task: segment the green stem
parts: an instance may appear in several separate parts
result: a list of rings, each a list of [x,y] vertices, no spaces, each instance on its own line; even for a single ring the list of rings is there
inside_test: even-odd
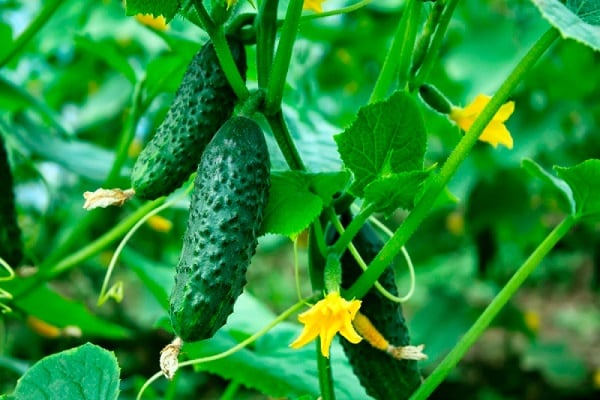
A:
[[[399,57],[399,67],[398,84],[400,88],[407,87],[411,70],[412,61],[417,33],[417,29],[420,23],[420,14],[422,6],[422,1],[414,0],[407,5],[409,14],[407,18],[406,26]]]
[[[290,133],[285,122],[281,108],[274,113],[269,115],[265,115],[273,133],[275,139],[290,169],[295,170],[307,170],[294,143]]]
[[[415,46],[411,68],[411,73],[415,73],[422,64],[429,48],[431,38],[437,27],[443,10],[445,6],[444,2],[439,1],[434,3],[420,35]]]
[[[559,36],[558,29],[551,28],[536,42],[507,78],[450,155],[438,174],[431,177],[424,194],[413,210],[370,264],[368,269],[355,283],[350,289],[348,295],[352,297],[362,298],[391,262],[422,222],[428,214],[436,199],[450,180],[469,153],[484,129],[514,89],[535,63]]]
[[[325,237],[322,225],[320,219],[317,218],[313,223],[311,229],[313,228],[318,251],[324,257],[327,253],[327,246],[325,241]]]
[[[127,158],[129,146],[135,134],[135,130],[138,118],[145,110],[149,106],[150,101],[146,102],[142,105],[142,95],[143,79],[135,85],[132,95],[131,109],[128,115],[121,132],[115,155],[115,159],[107,176],[101,187],[113,187],[118,185],[121,169]],[[40,270],[44,270],[50,266],[57,262],[69,252],[74,244],[89,231],[89,227],[93,225],[100,217],[98,213],[86,213],[80,220],[78,224],[71,230],[65,240],[48,255],[40,266]]]
[[[243,349],[255,341],[263,336],[274,327],[287,319],[302,308],[316,300],[321,296],[319,295],[315,295],[306,299],[302,299],[277,316],[273,321],[252,335],[225,351],[217,354],[196,359],[189,360],[179,363],[179,369],[186,367],[217,360],[225,358],[234,353]],[[164,376],[162,371],[159,371],[148,379],[141,387],[136,397],[136,400],[140,400],[142,397],[146,389],[155,381]]]
[[[280,110],[288,70],[301,16],[304,0],[290,0],[288,7],[279,42],[275,56],[272,69],[269,78],[265,111],[267,115],[273,114]]]
[[[435,32],[432,39],[424,60],[415,77],[411,83],[411,90],[418,88],[423,83],[426,81],[437,59],[450,21],[459,0],[449,0],[440,18]]]
[[[244,101],[249,96],[249,92],[233,58],[232,54],[226,40],[226,39],[223,29],[218,29],[211,37],[214,47],[223,70],[227,79],[239,100]]]
[[[373,202],[364,208],[355,216],[336,242],[332,247],[332,251],[339,256],[343,254],[348,246],[370,216],[373,212],[375,208]],[[337,218],[331,210],[329,217],[331,221],[337,220]]]
[[[231,400],[235,399],[238,394],[241,385],[239,381],[231,381],[223,393],[220,398],[220,400]]]
[[[216,31],[217,27],[211,18],[204,5],[201,0],[192,0],[193,5],[196,10],[197,14],[204,29],[210,36]]]
[[[513,296],[527,278],[556,244],[571,228],[577,220],[572,216],[568,216],[552,231],[519,268],[503,288],[486,308],[476,321],[451,351],[412,396],[410,400],[419,400],[426,399],[452,370],[481,335],[505,305]]]
[[[410,63],[416,37],[416,33],[421,5],[420,1],[414,0],[408,0],[407,2],[390,47],[368,103],[373,103],[381,100],[385,98],[398,70],[399,72],[400,86],[404,86],[407,82],[410,70]]]
[[[128,155],[128,150],[134,137],[138,119],[140,112],[140,108],[142,101],[142,90],[144,83],[144,79],[140,79],[134,87],[132,95],[131,107],[125,121],[123,129],[118,142],[115,155],[115,159],[104,184],[107,187],[112,187],[116,185],[123,165],[127,159]]]
[[[321,399],[324,400],[335,400],[335,394],[331,368],[330,359],[325,357],[321,352],[321,341],[320,337],[315,341],[316,345],[316,352],[318,371],[319,383]]]
[[[277,12],[279,0],[263,0],[261,4],[258,16],[256,20],[257,46],[257,75],[259,88],[266,88],[269,81],[269,77],[273,61],[273,58],[277,28]]]
[[[27,44],[42,28],[51,18],[63,2],[63,0],[48,0],[41,11],[14,42],[13,46],[0,58],[0,69],[4,66],[15,56],[21,51],[22,51]]]
[[[140,219],[149,212],[164,202],[167,199],[164,197],[145,204],[100,237],[79,250],[64,258],[51,268],[44,268],[40,267],[40,272],[29,279],[24,285],[16,289],[13,294],[16,298],[24,296],[29,291],[38,285],[42,283],[53,279],[59,275],[77,266],[82,262],[103,250],[106,247],[127,233],[135,224]]]
[[[249,96],[249,92],[244,82],[236,65],[228,45],[226,39],[223,27],[215,25],[205,8],[201,0],[195,0],[193,2],[199,17],[205,29],[211,40],[220,63],[227,79],[239,100],[243,101]]]

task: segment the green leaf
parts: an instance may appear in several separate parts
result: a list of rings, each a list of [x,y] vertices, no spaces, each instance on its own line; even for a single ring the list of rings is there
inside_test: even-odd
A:
[[[577,15],[585,22],[592,25],[600,25],[600,5],[597,0],[567,0],[566,5],[569,9]]]
[[[167,268],[161,263],[152,260],[146,257],[139,252],[135,251],[130,248],[124,248],[121,254],[121,258],[128,268],[133,271],[144,285],[153,295],[165,311],[169,311],[169,293],[173,278],[173,272],[171,268]]]
[[[135,84],[137,80],[135,71],[127,59],[123,54],[122,50],[115,41],[109,40],[102,40],[104,41],[95,40],[88,36],[80,36],[75,37],[75,43],[82,49],[104,61],[108,65],[123,74],[131,84]]]
[[[588,375],[588,371],[585,364],[569,347],[567,343],[557,342],[552,342],[534,341],[527,349],[522,358],[523,367],[530,371],[536,370],[541,372],[546,379],[556,387],[567,388],[572,388],[581,387],[584,383]]]
[[[376,180],[367,185],[364,190],[365,196],[365,200],[376,205],[375,212],[383,212],[389,215],[398,208],[401,208],[409,210],[413,208],[415,198],[429,174],[429,172],[421,171],[412,171],[408,172],[403,172],[383,177]]]
[[[273,171],[271,175],[271,185],[269,201],[266,208],[262,228],[264,233],[271,233],[292,236],[298,234],[304,229],[321,213],[322,209],[330,204],[335,193],[343,190],[349,179],[348,173],[343,171],[326,173],[311,173],[296,171]]]
[[[55,162],[72,172],[92,181],[100,182],[104,180],[108,173],[110,168],[114,161],[114,153],[99,146],[91,143],[77,140],[65,140],[55,135],[51,135],[41,129],[30,129],[26,130],[16,126],[11,126],[13,136],[24,148],[28,149],[30,153],[47,160]]]
[[[399,91],[384,101],[372,104],[360,109],[357,118],[348,129],[334,137],[340,154],[345,166],[353,172],[355,180],[351,188],[352,193],[363,198],[365,186],[374,181],[391,174],[415,170],[422,170],[424,155],[426,147],[426,138],[424,122],[417,102],[407,92]]]
[[[598,189],[600,186],[600,159],[590,159],[573,167],[567,168],[554,166],[554,168],[560,178],[564,180],[569,186],[573,193],[573,197],[575,201],[575,217],[589,221],[596,221],[600,219],[600,192]]]
[[[563,37],[573,39],[586,45],[600,52],[600,2],[593,0],[569,0],[566,5],[562,4],[559,0],[532,0],[541,12],[544,18],[560,31]]]
[[[572,191],[568,184],[564,181],[555,177],[555,176],[545,170],[538,164],[534,161],[529,159],[523,159],[522,164],[523,168],[531,175],[540,179],[549,185],[554,187],[564,196],[568,203],[570,209],[567,211],[574,215],[576,206]]]
[[[72,326],[78,327],[81,331],[83,336],[90,336],[117,339],[123,339],[130,336],[131,332],[124,328],[118,325],[102,319],[92,313],[83,305],[63,297],[45,285],[41,285],[24,296],[15,298],[14,303],[24,312],[28,315],[34,316],[46,322],[61,328]]]
[[[181,0],[126,0],[126,15],[134,15],[139,13],[144,14],[150,14],[156,17],[160,15],[164,16],[167,23],[172,20],[179,10],[181,4]]]
[[[301,329],[299,325],[285,322],[279,324],[267,334],[256,341],[252,348],[245,348],[225,358],[197,365],[198,369],[213,373],[255,389],[271,397],[296,398],[303,395],[311,395],[311,398],[317,398],[319,394],[318,374],[315,362],[315,350],[314,342],[300,349],[292,349],[288,346],[300,333]],[[352,371],[338,342],[334,341],[331,348],[331,357],[333,377],[335,384],[336,396],[338,400],[364,399],[368,398]],[[191,358],[205,357],[225,351],[239,343],[231,334],[220,330],[212,339],[185,345],[183,351]]]
[[[87,343],[81,346],[45,357],[30,368],[24,376],[19,379],[15,392],[10,397],[21,400],[62,399],[101,400],[117,399],[119,392],[119,368],[114,354],[93,344]]]

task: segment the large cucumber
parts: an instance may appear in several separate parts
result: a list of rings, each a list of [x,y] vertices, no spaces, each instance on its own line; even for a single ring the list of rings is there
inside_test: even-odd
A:
[[[341,337],[341,343],[355,374],[369,395],[378,400],[399,400],[408,399],[421,382],[421,377],[415,360],[397,360],[387,353],[373,347],[365,341],[354,345]],[[409,345],[409,333],[403,316],[401,304],[392,302],[381,294],[373,287],[363,298],[360,312],[367,316],[378,331],[394,346],[404,346]],[[352,241],[366,263],[370,263],[382,247],[383,243],[370,226],[366,223]],[[361,274],[362,270],[352,255],[347,250],[341,258],[342,266],[342,287],[346,289],[350,287]],[[394,295],[398,294],[393,270],[390,265],[381,276],[379,282],[387,291]]]
[[[23,255],[23,244],[21,236],[21,231],[18,225],[17,220],[13,188],[13,180],[7,154],[2,135],[0,135],[0,180],[1,184],[0,201],[0,257],[6,261],[12,267],[16,267],[22,261]]]
[[[235,105],[236,97],[220,65],[214,48],[211,42],[207,42],[194,57],[188,67],[165,118],[150,141],[144,148],[137,159],[131,174],[132,186],[138,197],[145,199],[154,199],[168,194],[183,184],[195,169],[205,147],[220,127],[232,114]],[[244,79],[247,67],[244,45],[236,39],[228,37],[228,43],[239,71]]]
[[[246,270],[255,251],[264,211],[267,202],[270,182],[268,150],[262,131],[256,122],[244,117],[234,117],[225,123],[205,149],[200,162],[190,205],[190,213],[184,238],[181,257],[176,269],[175,282],[170,299],[170,313],[172,326],[176,334],[185,341],[194,341],[209,338],[225,323],[246,282]]]

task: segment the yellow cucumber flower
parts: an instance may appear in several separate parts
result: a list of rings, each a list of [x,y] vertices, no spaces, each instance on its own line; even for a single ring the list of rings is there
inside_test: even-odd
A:
[[[321,14],[322,10],[322,3],[326,0],[304,0],[303,10],[311,10]]]
[[[500,143],[509,149],[513,149],[513,140],[508,130],[504,124],[512,114],[515,106],[513,101],[509,101],[500,107],[500,108],[493,118],[480,135],[479,140],[489,143],[495,148]],[[449,117],[462,129],[467,132],[474,122],[490,100],[490,96],[479,94],[473,101],[473,102],[464,108],[452,107]]]
[[[300,335],[295,341],[289,345],[293,348],[298,348],[303,346],[320,336],[321,342],[321,352],[325,357],[329,358],[329,351],[331,343],[334,337],[338,332],[349,341],[352,343],[359,343],[362,339],[360,335],[354,329],[352,322],[360,307],[362,301],[358,300],[348,301],[342,298],[338,292],[331,292],[307,311],[298,316],[298,320],[304,324],[304,328]]]
[[[171,221],[161,216],[157,215],[152,215],[146,222],[152,229],[158,232],[166,233],[170,231],[171,230],[173,225]]]
[[[137,21],[144,25],[160,31],[167,31],[168,27],[166,20],[162,15],[155,17],[149,14],[136,14],[135,17]]]

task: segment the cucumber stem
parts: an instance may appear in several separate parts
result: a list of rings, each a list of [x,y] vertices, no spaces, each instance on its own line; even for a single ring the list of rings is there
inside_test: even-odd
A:
[[[255,19],[257,38],[257,52],[256,56],[257,64],[257,75],[259,88],[266,88],[268,84],[273,62],[273,58],[277,28],[277,12],[279,0],[263,0],[260,6],[258,17]]]
[[[19,52],[23,50],[28,43],[43,27],[47,23],[62,4],[64,0],[48,0],[41,11],[14,42],[13,46],[0,58],[0,69],[13,59]]]
[[[348,295],[352,297],[360,298],[364,296],[427,216],[438,196],[443,190],[465,159],[483,131],[496,113],[508,98],[511,93],[537,61],[559,36],[558,30],[552,27],[536,42],[507,78],[477,118],[471,127],[452,152],[437,175],[432,175],[427,184],[426,190],[412,211],[384,246],[366,270],[350,289]]]
[[[293,47],[295,42],[303,6],[303,0],[290,0],[283,25],[281,34],[274,60],[271,72],[269,76],[265,113],[269,115],[277,113],[281,108],[287,73],[289,68]]]
[[[567,216],[560,224],[555,227],[514,274],[511,278],[456,345],[412,396],[410,400],[425,400],[453,369],[471,347],[483,333],[489,325],[536,267],[558,242],[571,228],[577,220],[574,216]]]

